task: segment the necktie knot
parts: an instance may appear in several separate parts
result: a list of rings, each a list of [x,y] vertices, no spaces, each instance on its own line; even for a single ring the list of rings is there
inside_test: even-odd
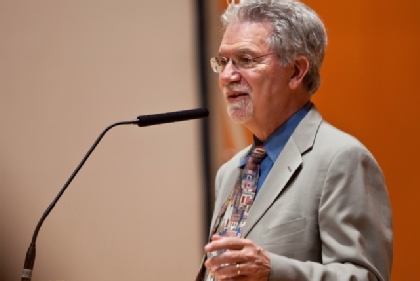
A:
[[[251,164],[259,165],[263,159],[267,156],[267,154],[263,146],[256,146],[252,151],[250,156],[248,160],[248,163],[253,163]]]

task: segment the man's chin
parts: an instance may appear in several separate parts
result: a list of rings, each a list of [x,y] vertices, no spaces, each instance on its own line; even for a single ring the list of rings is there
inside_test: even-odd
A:
[[[229,116],[233,122],[241,124],[245,124],[247,122],[252,118],[252,112],[247,111],[247,110],[235,108],[230,108],[228,107],[227,111]]]

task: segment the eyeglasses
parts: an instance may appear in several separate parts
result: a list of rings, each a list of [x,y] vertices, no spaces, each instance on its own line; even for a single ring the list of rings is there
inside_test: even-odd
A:
[[[212,68],[214,72],[219,73],[223,72],[223,71],[229,62],[230,61],[239,69],[247,69],[255,67],[257,63],[256,59],[258,59],[269,55],[276,54],[274,53],[269,53],[259,56],[255,57],[251,57],[251,55],[245,54],[238,56],[234,56],[230,58],[219,56],[221,57],[212,57],[210,60],[211,68]]]

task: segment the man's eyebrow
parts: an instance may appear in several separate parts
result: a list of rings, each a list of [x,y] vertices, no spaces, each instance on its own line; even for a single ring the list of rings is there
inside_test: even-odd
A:
[[[220,51],[218,52],[218,56],[223,56],[227,57],[229,55],[242,55],[246,54],[251,55],[256,55],[257,53],[255,51],[248,48],[241,48],[243,49],[238,49],[234,51]]]

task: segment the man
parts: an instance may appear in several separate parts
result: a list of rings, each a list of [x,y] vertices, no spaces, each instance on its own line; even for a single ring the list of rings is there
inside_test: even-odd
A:
[[[226,102],[229,115],[234,121],[244,124],[253,134],[255,142],[252,146],[241,151],[219,169],[216,178],[216,200],[209,243],[205,246],[206,258],[197,280],[218,280],[345,281],[390,280],[393,239],[390,204],[382,172],[372,155],[358,140],[325,122],[311,101],[311,97],[317,90],[320,84],[319,70],[323,60],[327,40],[324,26],[315,12],[300,2],[280,1],[250,1],[238,4],[230,4],[223,16],[224,34],[217,57],[211,60],[213,69],[219,73],[219,84]]]

